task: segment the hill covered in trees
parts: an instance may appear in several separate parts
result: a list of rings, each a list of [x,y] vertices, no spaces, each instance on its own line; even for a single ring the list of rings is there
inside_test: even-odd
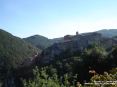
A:
[[[51,40],[43,36],[37,35],[33,35],[35,36],[29,36],[31,37],[24,38],[24,40],[30,43],[38,48],[43,50],[44,49],[52,45],[53,43]]]
[[[116,75],[117,59],[116,61],[117,55],[117,41],[115,38],[117,37],[111,38],[105,37],[98,33],[94,32],[92,33],[88,33],[76,36],[71,36],[66,39],[65,38],[63,42],[56,43],[51,46],[43,51],[41,55],[39,55],[36,59],[36,65],[38,65],[38,68],[34,71],[35,79],[31,80],[33,79],[27,80],[30,82],[24,82],[25,85],[23,86],[27,87],[29,86],[34,87],[37,85],[41,87],[45,86],[52,87],[56,87],[54,86],[61,87],[79,87],[79,82],[83,85],[85,85],[86,82],[92,82],[93,85],[89,86],[92,87],[100,87],[99,83],[98,86],[93,82],[98,81],[106,82],[107,81],[116,81],[117,79]],[[112,84],[107,84],[109,85],[104,84],[106,85],[103,87],[116,87],[117,85],[113,86]],[[90,87],[88,86],[82,86],[85,87]],[[36,70],[38,69],[39,68],[39,70]]]
[[[26,41],[30,43],[38,48],[43,50],[49,47],[55,43],[64,42],[64,37],[55,38],[51,39],[49,39],[46,37],[39,35],[35,35],[31,36],[23,39]],[[112,38],[117,36],[117,29],[108,29],[110,30],[106,29],[101,29],[103,30],[95,31],[98,33],[102,35],[103,36],[109,38],[107,37]],[[86,33],[82,33],[84,34],[79,34],[81,35],[88,34]],[[73,37],[75,36],[73,35],[68,35]]]
[[[28,43],[20,38],[16,37],[9,33],[5,31],[0,29],[0,56],[1,60],[4,60],[4,63],[8,64],[5,62],[9,61],[8,63],[12,62],[12,63],[8,65],[17,65],[13,67],[15,68],[16,66],[17,68],[18,63],[19,65],[24,59],[32,57],[32,56],[38,52],[42,52],[40,50]]]
[[[3,80],[1,81],[5,80],[8,75],[12,70],[16,69],[21,66],[23,66],[22,63],[27,60],[29,60],[38,52],[40,52],[39,49],[38,49],[30,44],[19,38],[14,36],[11,34],[1,29],[0,30],[0,80]]]
[[[103,47],[99,45],[93,45],[91,46],[86,48],[84,51],[80,52],[78,51],[73,54],[69,54],[69,52],[66,52],[60,55],[56,56],[56,59],[51,61],[50,63],[43,65],[41,65],[35,69],[33,70],[35,78],[33,79],[25,80],[24,83],[24,87],[37,87],[35,86],[41,87],[45,86],[49,87],[117,87],[116,81],[117,79],[117,59],[117,46],[112,47],[109,51],[107,50]],[[85,84],[89,82],[90,82],[89,85],[87,85]],[[82,83],[82,86],[81,85]]]
[[[65,38],[63,42],[56,43],[51,46],[43,51],[39,59],[41,62],[41,63],[43,62],[48,63],[53,60],[57,60],[55,58],[60,55],[63,54],[67,55],[68,53],[68,55],[73,54],[78,51],[81,52],[87,48],[88,47],[94,44],[97,44],[102,46],[108,50],[110,49],[117,44],[117,40],[112,38],[103,37],[101,34],[94,32],[92,33],[88,33],[80,35],[78,35],[67,37],[67,39]]]
[[[80,83],[84,86],[84,82],[100,81],[113,81],[117,80],[116,74],[117,70],[116,68],[117,66],[117,41],[116,36],[115,36],[111,38],[106,37],[99,33],[95,32],[76,35],[67,35],[61,38],[53,39],[53,41],[44,37],[36,35],[35,36],[31,36],[30,43],[24,39],[23,39],[16,37],[9,33],[3,30],[0,30],[0,81],[1,87],[77,87]],[[42,52],[38,49],[41,48]],[[95,87],[94,84],[93,86],[89,86],[91,87]],[[32,40],[32,45],[30,44],[31,42]],[[33,47],[35,46],[39,48]],[[109,86],[107,87],[111,87],[113,86]],[[41,38],[43,39],[38,39]]]
[[[112,69],[117,67],[116,59],[117,41],[116,39],[112,38],[103,37],[101,34],[95,32],[93,33],[89,33],[81,35],[71,37],[63,42],[53,44],[53,45],[43,51],[41,55],[38,57],[37,58],[36,63],[39,67],[40,68],[44,67],[45,70],[42,69],[42,72],[46,74],[42,74],[41,73],[41,70],[39,74],[43,75],[42,76],[47,74],[47,78],[45,75],[44,79],[38,76],[37,75],[36,79],[40,78],[39,82],[41,79],[47,81],[47,85],[50,87],[49,85],[52,84],[54,84],[54,86],[51,86],[53,87],[57,85],[59,86],[57,87],[62,87],[63,84],[64,86],[65,87],[66,87],[74,85],[73,87],[79,82],[83,84],[85,83],[83,82],[89,82],[92,80],[90,79],[101,81],[99,80],[105,81],[117,79],[117,78],[112,78],[114,77],[110,75],[110,79],[106,77],[105,72],[107,72],[109,73]],[[55,76],[57,75],[58,82],[57,83],[55,79],[52,79],[57,77]],[[65,80],[66,82],[66,77],[68,84],[64,83]],[[40,83],[36,85],[40,85],[42,87],[41,82]],[[99,76],[97,77],[93,76],[95,75]],[[43,81],[42,83],[46,85]],[[35,83],[35,80],[31,81],[33,82],[34,81]],[[54,77],[53,77],[54,73],[55,75]],[[105,79],[105,80],[103,79],[104,77]],[[29,85],[28,82],[27,84]],[[91,86],[94,87],[96,86]],[[116,75],[115,73],[114,75]],[[110,85],[109,87],[111,87]],[[67,74],[67,77],[66,76]],[[101,76],[103,77],[100,77]],[[48,79],[49,78],[51,79]],[[61,79],[62,78],[64,79]]]

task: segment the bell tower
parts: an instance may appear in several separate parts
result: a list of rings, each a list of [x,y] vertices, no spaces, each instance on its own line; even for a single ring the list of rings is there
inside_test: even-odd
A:
[[[76,33],[76,36],[80,35],[79,34],[78,30]]]

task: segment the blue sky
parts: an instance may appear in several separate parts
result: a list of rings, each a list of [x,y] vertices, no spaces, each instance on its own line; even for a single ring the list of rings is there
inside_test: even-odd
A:
[[[13,34],[13,35],[21,37],[21,38],[30,36],[31,35],[37,34],[45,36],[49,38],[52,38],[61,37],[67,34],[75,34],[76,31],[79,31],[81,33],[85,32],[89,32],[102,29],[117,29],[117,0],[0,0],[0,28],[5,30]]]

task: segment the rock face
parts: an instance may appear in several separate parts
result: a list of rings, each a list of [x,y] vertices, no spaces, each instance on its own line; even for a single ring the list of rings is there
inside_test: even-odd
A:
[[[117,40],[110,38],[106,38],[101,35],[101,34],[94,32],[95,33],[90,33],[79,35],[77,35],[70,37],[70,40],[65,41],[58,43],[53,44],[52,46],[44,50],[41,55],[38,59],[39,59],[39,63],[43,63],[45,64],[50,62],[56,58],[56,56],[60,55],[61,54],[66,51],[70,51],[68,52],[73,53],[77,51],[82,51],[89,46],[94,44],[97,43],[95,44],[100,44],[107,48],[113,47],[112,46],[117,44]]]

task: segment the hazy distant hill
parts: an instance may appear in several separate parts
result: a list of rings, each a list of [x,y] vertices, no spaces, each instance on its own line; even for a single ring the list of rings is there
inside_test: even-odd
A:
[[[43,50],[44,49],[50,46],[50,44],[51,46],[53,42],[49,39],[43,36],[39,35],[35,35],[33,36],[29,36],[31,37],[24,38],[24,40],[30,43],[38,48]]]
[[[112,37],[117,36],[117,29],[105,29],[101,30],[97,31],[97,32],[102,34],[103,36],[108,37]]]

